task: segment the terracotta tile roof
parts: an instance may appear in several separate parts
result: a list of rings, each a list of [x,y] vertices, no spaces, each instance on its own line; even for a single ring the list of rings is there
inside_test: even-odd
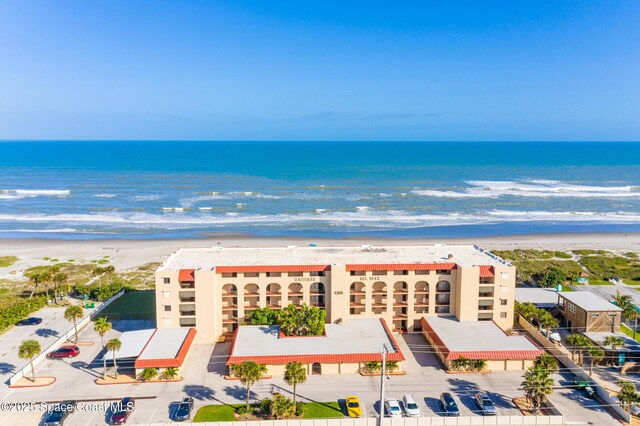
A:
[[[215,268],[217,273],[251,272],[317,272],[330,270],[330,265],[261,265],[257,266],[219,266]]]
[[[177,367],[181,367],[189,351],[197,332],[195,328],[190,328],[178,352],[174,358],[158,359],[152,359],[136,360],[134,365],[136,369],[145,368],[158,368]]]
[[[449,270],[456,269],[457,267],[456,263],[432,263],[428,264],[346,264],[346,271],[369,271],[392,270]]]
[[[193,282],[195,281],[194,272],[195,274],[195,269],[180,269],[178,278],[179,282]]]
[[[495,275],[493,266],[487,265],[482,265],[478,268],[480,268],[480,277],[495,277]]]

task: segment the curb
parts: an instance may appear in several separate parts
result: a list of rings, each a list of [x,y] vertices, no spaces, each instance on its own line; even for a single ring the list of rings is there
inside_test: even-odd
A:
[[[138,381],[138,380],[122,382],[112,383],[98,383],[98,380],[103,380],[100,378],[94,380],[94,383],[99,386],[122,385],[141,384],[164,383],[182,382],[185,378],[181,377],[177,379],[167,380],[162,380],[142,381]]]
[[[55,377],[51,376],[43,376],[37,378],[47,378],[52,379],[54,380],[49,383],[37,385],[36,384],[30,385],[10,385],[7,387],[13,389],[22,388],[31,388],[44,387],[49,386],[55,383],[57,380]]]

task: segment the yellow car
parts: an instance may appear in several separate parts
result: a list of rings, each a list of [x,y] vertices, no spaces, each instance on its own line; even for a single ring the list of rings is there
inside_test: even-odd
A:
[[[362,411],[361,405],[358,397],[354,396],[347,396],[345,400],[346,403],[347,413],[349,417],[361,417]]]

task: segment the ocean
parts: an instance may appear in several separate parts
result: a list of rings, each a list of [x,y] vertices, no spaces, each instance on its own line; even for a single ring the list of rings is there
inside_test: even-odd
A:
[[[122,142],[0,142],[0,238],[121,239],[195,238],[217,233],[243,233],[259,236],[353,237],[468,237],[541,233],[640,232],[640,143],[470,142],[424,143],[402,142]]]

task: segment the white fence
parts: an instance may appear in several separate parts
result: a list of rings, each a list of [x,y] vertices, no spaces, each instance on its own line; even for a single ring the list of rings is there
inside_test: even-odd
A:
[[[46,359],[47,355],[57,349],[71,338],[75,333],[73,325],[70,330],[49,346],[36,357],[33,360],[34,367]],[[76,324],[79,331],[90,322],[92,317],[98,314],[112,302],[124,294],[124,290],[121,290],[120,292],[110,298],[83,318]],[[29,363],[27,365],[13,375],[8,381],[8,385],[13,385],[27,374],[30,374],[31,370]]]
[[[572,373],[576,376],[576,380],[589,382],[599,398],[622,418],[627,423],[631,423],[631,415],[621,406],[611,399],[609,391],[602,386],[587,373],[583,368],[578,365],[535,327],[524,319],[522,316],[519,316],[519,323],[526,331],[530,333],[535,340],[555,357],[562,364]]]
[[[405,417],[384,419],[383,426],[467,426],[522,425],[546,425],[560,426],[565,424],[563,416],[488,416],[484,417],[478,416],[473,417],[465,416],[457,417],[425,417],[413,418]],[[376,426],[377,418],[369,418],[320,419],[294,420],[272,420],[250,421],[217,422],[193,423],[193,426],[315,426]]]

